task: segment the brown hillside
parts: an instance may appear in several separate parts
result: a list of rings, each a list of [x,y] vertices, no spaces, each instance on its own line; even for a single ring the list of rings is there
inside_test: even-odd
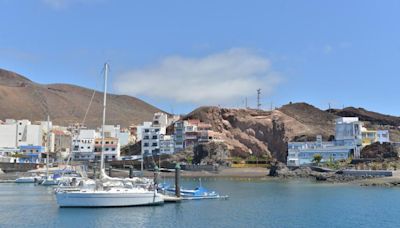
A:
[[[265,111],[246,109],[231,109],[212,107],[201,107],[188,114],[185,118],[199,119],[204,122],[212,124],[215,131],[220,132],[222,137],[227,144],[232,156],[238,156],[245,157],[249,156],[250,149],[253,154],[272,156],[283,162],[286,160],[287,152],[287,141],[295,139],[303,139],[314,140],[316,135],[321,134],[326,139],[334,134],[334,127],[333,122],[336,116],[325,112],[305,103],[297,103],[283,106],[282,108],[272,111]]]
[[[400,117],[392,116],[366,110],[362,108],[346,107],[348,108],[340,109],[333,109],[327,110],[327,112],[340,116],[345,117],[343,116],[354,117],[359,117],[361,121],[367,121],[371,123],[371,124],[382,125],[400,126]]]
[[[1,110],[0,115],[0,119],[4,119],[8,118],[19,119],[41,120],[45,119],[48,112],[55,124],[66,125],[77,122],[82,122],[93,92],[92,90],[77,86],[65,84],[57,84],[43,85],[35,83],[22,76],[12,72],[0,69],[0,104]],[[119,124],[124,127],[126,127],[133,123],[139,123],[147,120],[151,120],[153,113],[161,110],[143,101],[133,97],[122,95],[116,95],[108,94],[107,115],[107,124]],[[86,124],[91,127],[100,126],[102,115],[102,92],[96,92],[92,105],[87,117]]]

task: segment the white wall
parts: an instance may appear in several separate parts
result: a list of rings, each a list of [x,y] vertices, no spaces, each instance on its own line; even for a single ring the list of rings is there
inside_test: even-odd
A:
[[[138,141],[142,140],[143,136],[142,133],[144,128],[148,128],[151,127],[152,123],[153,122],[143,122],[143,124],[138,126],[137,127],[137,136],[136,141]]]
[[[18,120],[17,123],[17,132],[18,144],[23,143],[20,145],[27,145],[22,142],[26,141],[26,136],[27,130],[26,126],[31,124],[32,123],[28,120]]]
[[[26,145],[37,145],[39,146],[43,145],[42,140],[42,130],[40,125],[27,125],[27,130]]]
[[[5,125],[0,125],[0,147],[17,147],[17,125],[15,124],[9,124]]]
[[[377,137],[379,142],[382,143],[386,142],[390,142],[390,138],[389,131],[387,130],[378,130],[377,133]]]

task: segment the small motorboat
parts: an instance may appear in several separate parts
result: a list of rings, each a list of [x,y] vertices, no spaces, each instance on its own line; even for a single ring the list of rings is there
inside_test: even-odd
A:
[[[42,178],[41,176],[27,176],[23,177],[20,177],[15,180],[15,183],[37,183],[41,182]]]
[[[214,191],[210,191],[200,185],[200,186],[193,189],[189,189],[181,188],[180,190],[181,198],[184,200],[207,199],[225,199],[229,197],[227,196],[222,196],[218,193]],[[159,185],[159,188],[160,192],[167,196],[176,194],[175,193],[175,186],[172,187],[168,185],[162,184],[163,185]]]

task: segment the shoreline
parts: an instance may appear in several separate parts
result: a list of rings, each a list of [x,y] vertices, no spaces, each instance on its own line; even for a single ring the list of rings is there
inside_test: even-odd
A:
[[[268,175],[270,169],[253,167],[251,168],[224,168],[217,172],[203,171],[189,171],[181,170],[181,178],[185,179],[190,178],[197,178],[230,179],[245,179],[249,180],[251,179],[268,180],[289,181],[293,180],[300,181],[312,181],[316,183],[322,183],[335,185],[350,184],[361,186],[395,187],[400,187],[400,171],[393,171],[393,176],[389,177],[361,177],[357,178],[351,177],[340,176],[336,174],[327,174],[334,178],[325,180],[319,180],[315,177],[319,175],[327,175],[326,173],[299,175],[280,175],[273,177]],[[17,178],[26,175],[28,172],[14,172],[10,173],[4,173],[0,174],[0,183],[12,183]],[[128,177],[130,171],[115,169],[112,172],[112,177]],[[175,173],[173,172],[160,172],[160,178],[175,178]],[[154,178],[154,172],[149,171],[145,171],[143,176],[149,178]]]

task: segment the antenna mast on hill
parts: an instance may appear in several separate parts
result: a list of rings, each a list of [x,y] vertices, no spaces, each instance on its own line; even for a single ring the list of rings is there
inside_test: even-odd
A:
[[[261,107],[260,98],[261,93],[261,89],[257,89],[257,108],[259,111]]]

